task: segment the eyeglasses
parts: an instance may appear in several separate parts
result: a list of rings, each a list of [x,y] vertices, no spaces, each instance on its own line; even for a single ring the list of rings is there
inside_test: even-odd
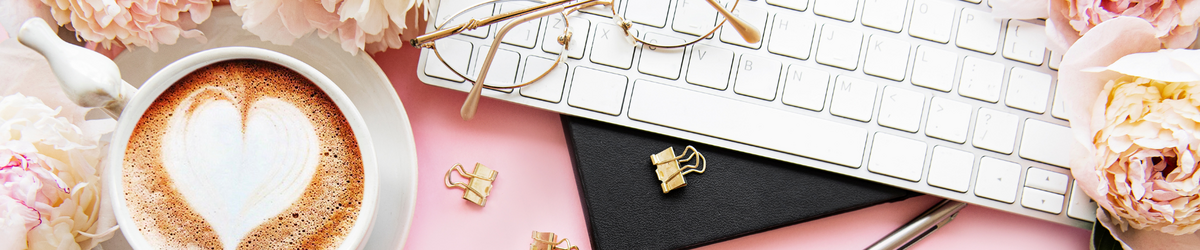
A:
[[[756,43],[761,37],[759,31],[731,13],[714,0],[684,0],[676,15],[695,15],[706,21],[711,16],[712,23],[703,22],[678,25],[674,28],[692,39],[665,38],[661,40],[650,38],[623,15],[631,11],[620,12],[616,6],[629,6],[621,0],[555,0],[548,2],[536,0],[492,0],[467,7],[450,15],[439,15],[436,21],[436,30],[411,40],[412,46],[431,49],[442,65],[427,65],[426,72],[440,72],[448,80],[473,84],[460,113],[465,121],[473,118],[483,87],[506,92],[534,83],[552,73],[563,71],[567,67],[558,67],[566,57],[581,58],[583,44],[572,38],[573,32],[571,22],[588,21],[571,15],[581,11],[611,17],[631,46],[644,45],[654,48],[676,48],[691,45],[713,35],[727,21],[747,42]],[[523,79],[517,80],[517,70],[522,55],[508,50],[500,51],[501,43],[533,50],[539,43],[539,25],[542,21],[548,24],[541,43],[545,55],[530,55],[524,61]],[[503,75],[490,74],[497,59],[504,68]],[[475,51],[471,41],[477,41],[481,44],[490,41],[490,45]],[[493,36],[489,36],[491,24],[502,24]],[[730,9],[735,9],[740,0],[731,0]],[[483,60],[475,60],[476,65],[471,65],[471,57],[478,58],[482,56]],[[698,1],[705,1],[709,7],[705,7]]]

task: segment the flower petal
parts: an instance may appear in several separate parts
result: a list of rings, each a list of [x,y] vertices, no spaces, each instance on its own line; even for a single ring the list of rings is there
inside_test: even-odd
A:
[[[1113,237],[1121,243],[1125,249],[1190,249],[1200,245],[1200,234],[1192,234],[1176,236],[1152,230],[1138,230],[1134,229],[1126,230],[1122,230],[1114,226],[1113,217],[1103,210],[1097,211],[1097,221],[1101,223],[1105,228],[1108,228]]]
[[[1047,44],[1048,49],[1062,53],[1064,53],[1074,42],[1080,38],[1080,32],[1076,30],[1072,27],[1068,18],[1069,12],[1067,6],[1067,1],[1051,1],[1046,22]]]
[[[1200,74],[1196,74],[1200,68],[1200,51],[1188,50],[1162,50],[1156,52],[1136,53],[1123,56],[1115,62],[1107,67],[1106,69],[1128,75],[1135,76],[1170,82],[1185,82],[1200,81]],[[1193,65],[1198,66],[1194,68]]]

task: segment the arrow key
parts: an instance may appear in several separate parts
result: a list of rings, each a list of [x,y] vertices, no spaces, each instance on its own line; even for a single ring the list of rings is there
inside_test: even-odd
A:
[[[1022,206],[1055,214],[1061,213],[1064,201],[1064,196],[1062,195],[1026,187],[1022,196]]]
[[[1015,163],[985,156],[981,158],[974,191],[977,196],[991,199],[1007,203],[1014,203],[1018,189],[1018,183],[1021,173],[1021,169],[1020,165]]]
[[[1025,184],[1027,187],[1031,187],[1059,194],[1065,194],[1068,182],[1068,178],[1066,174],[1055,172],[1034,167],[1030,167],[1026,173],[1026,177]]]

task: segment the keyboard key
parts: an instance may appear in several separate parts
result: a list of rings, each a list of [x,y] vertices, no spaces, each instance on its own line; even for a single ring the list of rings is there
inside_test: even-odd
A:
[[[1021,148],[1018,154],[1023,158],[1029,159],[1054,165],[1065,168],[1069,167],[1070,157],[1068,150],[1074,140],[1070,128],[1033,119],[1026,119],[1021,141]]]
[[[571,106],[582,108],[612,115],[619,115],[621,112],[628,79],[626,76],[610,73],[583,67],[577,67],[574,74],[567,103]]]
[[[973,167],[974,167],[974,155],[967,152],[942,146],[936,146],[933,151],[930,164],[930,168],[928,176],[928,182],[930,185],[960,192],[966,192],[969,186]]]
[[[526,48],[534,48],[538,38],[539,28],[542,18],[529,20],[510,29],[503,38],[502,42],[509,44]],[[532,4],[528,4],[513,2],[511,3],[504,3],[500,4],[501,13],[505,13],[522,9],[532,6]],[[496,27],[504,27],[509,22],[500,22]]]
[[[974,191],[977,196],[991,199],[1007,203],[1014,203],[1019,187],[1018,184],[1021,170],[1018,164],[986,156],[981,158]]]
[[[957,66],[957,55],[946,51],[933,48],[930,46],[918,46],[915,56],[911,82],[916,85],[947,92],[951,90],[954,78],[954,71]]]
[[[460,10],[470,7],[478,3],[471,1],[440,1],[438,10],[455,10],[453,11],[438,11],[436,22],[439,24],[445,24],[442,28],[452,27],[456,25],[464,23],[473,18],[479,20],[491,16],[493,11],[494,5],[483,6],[475,8],[461,14],[453,20],[453,23],[445,23]],[[462,32],[462,34],[481,38],[486,38],[490,33],[490,27],[494,25],[479,27],[473,30],[469,30]]]
[[[1046,50],[1045,46],[1046,38],[1044,26],[1017,20],[1010,20],[1005,37],[1003,57],[1035,65],[1042,65]]]
[[[672,28],[676,31],[697,36],[701,36],[706,34],[716,27],[717,11],[713,8],[704,0],[678,0]]]
[[[741,55],[741,60],[738,67],[734,89],[736,93],[769,101],[774,99],[777,91],[779,75],[781,70],[781,62],[749,54]]]
[[[1047,74],[1014,67],[1010,72],[1009,84],[1005,101],[1006,105],[1012,107],[1036,113],[1044,113],[1048,103],[1051,81],[1051,76]]]
[[[1001,23],[993,17],[990,13],[976,10],[964,8],[961,13],[956,41],[956,45],[959,47],[973,50],[988,54],[994,54],[997,49],[1001,27]]]
[[[1062,53],[1058,53],[1053,51],[1050,51],[1050,59],[1048,65],[1049,68],[1054,70],[1058,70],[1062,60]]]
[[[639,0],[626,2],[626,10],[624,17],[631,21],[643,24],[660,28],[664,27],[669,7],[670,7],[670,0]]]
[[[580,9],[580,12],[587,13],[595,15],[607,17],[611,18],[613,10],[606,5],[601,5],[597,4],[587,8]]]
[[[881,102],[878,124],[885,126],[890,127],[909,132],[916,132],[920,125],[925,97],[924,94],[903,89],[891,86],[885,86]]]
[[[799,11],[806,11],[808,4],[808,0],[767,0],[766,2],[772,5],[788,8]]]
[[[451,38],[446,38],[437,41],[436,44],[439,49],[438,52],[453,68],[466,70],[470,60],[473,44],[462,40]],[[431,76],[457,82],[462,82],[465,80],[456,74],[441,61],[436,59],[431,49],[428,53],[431,53],[426,61],[424,70],[425,74]],[[459,72],[465,74],[467,72]]]
[[[565,63],[561,63],[538,81],[520,88],[519,93],[523,96],[542,100],[554,103],[560,102],[563,91],[567,73],[568,67]],[[550,64],[554,63],[554,59],[545,58],[534,56],[527,56],[526,65],[523,76],[522,82],[526,82],[543,73],[542,69],[548,68]]]
[[[1023,189],[1022,200],[1022,206],[1054,214],[1061,213],[1064,201],[1064,197],[1065,196],[1027,187]]]
[[[906,71],[910,47],[909,43],[876,35],[872,35],[867,45],[867,52],[864,64],[864,71],[865,73],[898,81],[903,81]]]
[[[748,5],[744,6],[739,6],[731,12],[736,16],[743,19],[746,23],[754,27],[760,31],[765,31],[766,23],[768,18],[768,14],[766,10],[752,7]],[[723,25],[720,37],[723,42],[742,46],[754,49],[760,48],[761,44],[761,35],[765,32],[760,32],[759,42],[755,43],[748,43],[732,26],[728,21]]]
[[[1065,194],[1068,187],[1068,178],[1066,174],[1058,173],[1034,167],[1030,167],[1026,173],[1026,177],[1025,184],[1027,187],[1031,187],[1059,194]]]
[[[924,163],[926,143],[919,141],[895,136],[879,132],[876,132],[867,169],[873,172],[916,182],[920,180]]]
[[[519,62],[521,56],[519,53],[505,49],[500,49],[496,51],[485,80],[488,85],[497,86],[510,86],[516,84],[516,78]],[[474,64],[468,76],[477,80],[490,46],[480,46],[477,52],[474,56]],[[510,88],[496,91],[511,92]]]
[[[858,0],[816,0],[814,11],[816,14],[849,22],[852,22],[855,18]]]
[[[648,45],[642,44],[642,54],[638,68],[640,72],[670,79],[678,79],[682,65],[682,61],[684,57],[685,48],[658,48]],[[665,44],[681,44],[686,42],[682,39],[671,37],[664,35],[650,32],[645,35],[644,40],[650,43]]]
[[[612,24],[606,23],[599,23],[596,27],[596,33],[593,39],[592,46],[593,51],[589,59],[593,62],[623,69],[629,69],[631,66],[635,46],[629,42],[620,28]]]
[[[1068,205],[1067,215],[1070,217],[1082,220],[1090,221],[1094,222],[1096,219],[1096,214],[1098,206],[1095,202],[1080,189],[1076,182],[1072,184],[1070,202]]]
[[[865,0],[863,9],[862,24],[868,26],[894,32],[899,32],[903,26],[907,4],[907,0]]]
[[[568,51],[567,56],[574,59],[581,59],[584,53],[586,42],[590,28],[590,21],[583,18],[572,17],[568,19],[570,28],[572,32],[570,43],[567,47]],[[546,52],[556,54],[562,50],[562,45],[559,44],[557,40],[563,33],[562,29],[567,25],[560,16],[551,15],[548,20],[548,26],[543,36],[542,49]]]
[[[830,76],[824,71],[816,70],[800,66],[791,65],[786,76],[785,85],[782,96],[782,101],[786,104],[803,108],[815,111],[820,111],[824,108],[824,104]]]
[[[707,87],[724,90],[727,86],[729,75],[731,71],[734,55],[732,51],[703,44],[698,44],[693,46],[686,80],[690,83]]]
[[[703,93],[648,81],[640,80],[635,83],[628,115],[632,119],[661,125],[789,153],[855,168],[860,167],[864,152],[868,132],[864,129],[827,120]],[[702,122],[696,122],[696,117],[723,117]],[[821,142],[819,143],[798,143],[800,142]],[[682,109],[678,107],[690,107]]]
[[[835,115],[860,121],[867,122],[871,120],[877,88],[876,83],[844,76],[838,76],[835,81],[833,95],[831,103],[831,113]]]
[[[777,13],[774,17],[774,29],[771,35],[768,45],[768,50],[772,53],[783,55],[805,60],[809,58],[813,38],[815,30],[814,22],[808,19],[782,13]]]
[[[972,111],[970,106],[966,104],[939,97],[932,98],[925,132],[927,136],[938,138],[957,143],[964,143],[966,139],[967,134]]]
[[[912,11],[909,29],[909,35],[920,38],[942,43],[948,43],[952,29],[954,14],[953,8],[948,4],[934,0],[916,0]]]
[[[986,149],[1005,154],[1012,153],[1019,121],[1016,115],[1011,114],[986,108],[979,108],[979,112],[976,119],[974,135],[972,139],[972,144],[976,147]]]
[[[1055,89],[1054,100],[1051,114],[1055,117],[1061,119],[1067,120],[1068,119],[1063,98],[1061,95],[1063,94],[1062,88],[1063,84],[1056,84]]]
[[[859,52],[861,48],[862,38],[862,33],[856,30],[839,27],[828,24],[822,25],[821,35],[816,54],[816,61],[822,64],[838,67],[849,70],[855,70],[858,64]]]
[[[980,59],[969,56],[964,59],[958,91],[960,95],[994,103],[998,101],[1001,93],[1001,88],[1004,71],[1004,66],[999,63]]]

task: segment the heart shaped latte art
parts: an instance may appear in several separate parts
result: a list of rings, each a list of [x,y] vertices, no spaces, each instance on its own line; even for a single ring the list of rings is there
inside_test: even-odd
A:
[[[225,246],[236,246],[246,234],[260,223],[282,212],[298,198],[311,181],[319,160],[319,143],[312,124],[300,110],[291,104],[275,98],[264,97],[248,105],[244,110],[235,105],[233,93],[219,89],[211,89],[194,93],[182,101],[170,118],[162,143],[164,169],[175,182],[175,187],[200,215],[212,225]]]
[[[129,137],[122,164],[123,196],[136,230],[153,249],[329,249],[341,247],[356,224],[364,205],[365,166],[355,133],[336,103],[316,84],[292,70],[269,62],[245,59],[219,62],[198,69],[166,88],[144,112]]]

